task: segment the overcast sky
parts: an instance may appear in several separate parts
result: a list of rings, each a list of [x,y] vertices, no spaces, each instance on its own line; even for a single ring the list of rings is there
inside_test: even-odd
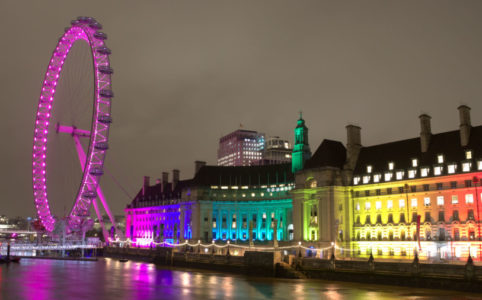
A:
[[[31,185],[31,152],[34,120],[42,79],[52,51],[70,20],[80,15],[96,17],[108,35],[107,46],[112,49],[111,64],[115,71],[113,82],[115,97],[112,108],[113,118],[106,167],[130,195],[135,195],[142,183],[142,175],[151,176],[151,183],[163,172],[179,167],[182,179],[192,178],[195,159],[215,164],[218,139],[239,126],[291,139],[300,109],[309,128],[309,139],[313,153],[324,138],[346,141],[345,125],[352,123],[362,127],[362,145],[370,145],[419,136],[418,114],[431,114],[433,133],[458,129],[458,106],[463,103],[472,107],[472,125],[482,124],[482,1],[162,1],[38,1],[0,0],[0,81],[2,112],[0,131],[3,138],[0,150],[1,170],[0,181],[1,195],[0,214],[15,215],[35,215]],[[107,175],[100,181],[113,211],[119,215],[130,200]]]

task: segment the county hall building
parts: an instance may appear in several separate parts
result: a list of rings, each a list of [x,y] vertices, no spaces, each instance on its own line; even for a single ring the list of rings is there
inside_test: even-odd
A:
[[[201,162],[196,162],[194,178],[180,181],[178,171],[174,170],[172,183],[167,181],[167,173],[153,186],[146,177],[143,186],[126,209],[126,235],[136,244],[145,246],[158,241],[179,242],[186,240],[219,241],[235,241],[241,243],[248,240],[250,228],[255,243],[270,242],[277,235],[277,240],[319,248],[336,247],[337,255],[361,257],[412,258],[415,251],[422,257],[437,259],[467,258],[469,251],[473,258],[479,259],[482,253],[480,228],[482,163],[482,126],[471,126],[469,107],[463,105],[458,108],[460,119],[459,130],[432,134],[429,115],[420,115],[420,132],[419,137],[363,147],[360,127],[347,125],[347,143],[325,139],[312,155],[308,142],[308,130],[302,118],[298,119],[291,164],[235,167],[207,166]]]

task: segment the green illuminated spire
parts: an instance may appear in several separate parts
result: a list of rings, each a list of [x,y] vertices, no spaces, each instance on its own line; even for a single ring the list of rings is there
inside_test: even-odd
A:
[[[308,160],[311,156],[311,152],[309,147],[308,138],[308,129],[305,125],[305,121],[302,117],[302,113],[300,110],[300,117],[297,122],[297,126],[294,131],[295,133],[295,142],[292,155],[292,172],[294,173],[298,171],[303,169],[306,160]]]

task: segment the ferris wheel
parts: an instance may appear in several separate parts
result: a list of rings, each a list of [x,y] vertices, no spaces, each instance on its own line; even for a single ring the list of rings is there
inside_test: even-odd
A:
[[[106,153],[109,147],[108,140],[109,128],[112,121],[111,112],[111,105],[113,94],[111,83],[111,77],[113,70],[110,66],[109,57],[111,50],[105,46],[106,34],[100,31],[102,27],[94,18],[86,17],[79,17],[71,22],[71,26],[65,28],[65,32],[60,38],[50,60],[42,85],[34,127],[32,172],[34,201],[39,219],[47,231],[54,231],[56,220],[49,205],[48,187],[50,183],[47,179],[48,161],[48,142],[52,137],[52,129],[55,129],[56,133],[70,135],[81,167],[80,183],[76,184],[76,191],[72,208],[67,218],[66,224],[69,231],[80,231],[89,215],[92,204],[101,225],[106,241],[108,237],[100,210],[99,199],[114,227],[115,221],[99,184],[100,179],[104,172],[104,162]],[[56,93],[64,64],[73,46],[80,43],[87,45],[89,59],[93,69],[93,92],[89,97],[88,101],[92,111],[87,128],[79,128],[74,124],[52,124],[54,111],[52,111],[54,102],[68,101],[64,99],[57,99]]]

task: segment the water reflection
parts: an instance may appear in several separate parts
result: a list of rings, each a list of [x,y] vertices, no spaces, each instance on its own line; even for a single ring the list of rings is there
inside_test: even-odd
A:
[[[313,280],[296,280],[265,278],[251,278],[235,275],[180,269],[172,269],[158,268],[151,264],[132,262],[123,263],[110,259],[102,259],[97,262],[85,262],[23,259],[20,264],[0,265],[0,300],[9,299],[61,300],[74,299],[90,300],[103,299],[127,300],[134,299],[272,299],[368,299],[372,300],[393,299],[479,299],[479,295],[461,294],[456,292],[413,289],[397,287],[330,282]]]

